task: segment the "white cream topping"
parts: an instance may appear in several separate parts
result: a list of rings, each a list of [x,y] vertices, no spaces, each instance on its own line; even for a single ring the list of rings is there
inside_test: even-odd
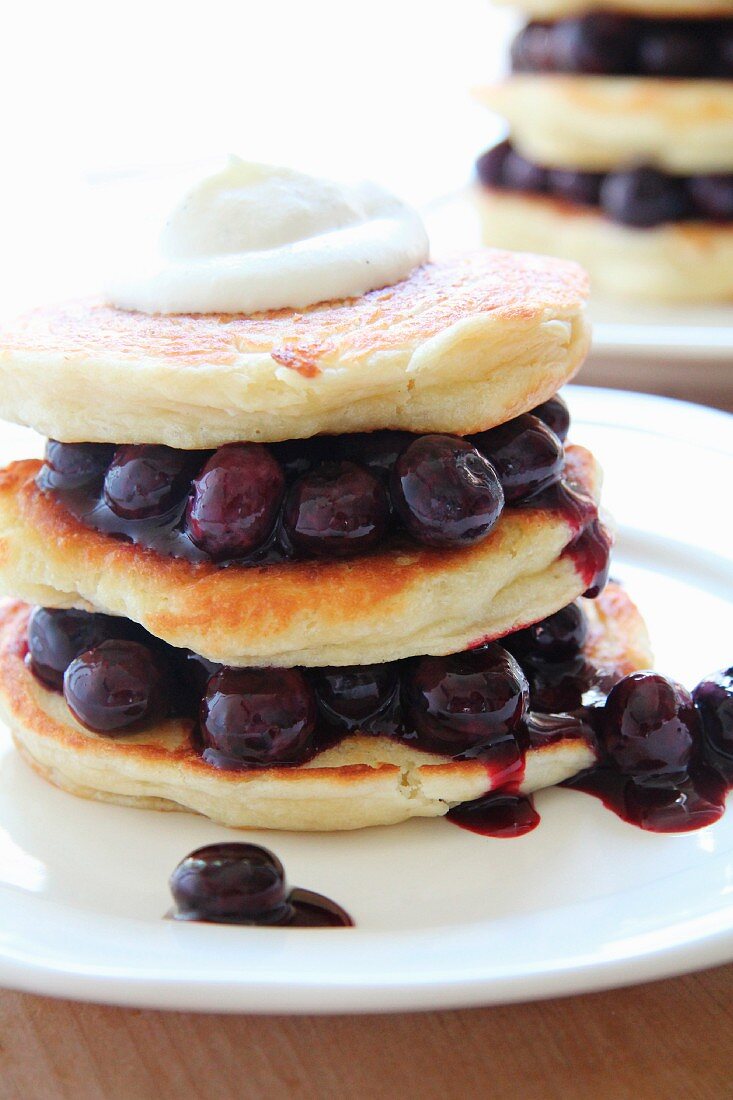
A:
[[[154,258],[108,285],[108,298],[116,307],[150,313],[248,313],[283,308],[300,308],[324,301],[351,297],[398,282],[428,258],[428,239],[422,220],[414,210],[377,185],[368,182],[346,185],[306,175],[286,168],[249,163],[233,156],[224,170],[197,183],[165,224]]]

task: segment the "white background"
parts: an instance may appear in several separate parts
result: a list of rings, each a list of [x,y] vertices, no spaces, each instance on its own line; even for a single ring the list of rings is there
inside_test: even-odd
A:
[[[503,68],[513,15],[484,0],[256,0],[216,0],[204,3],[129,0],[125,3],[5,1],[3,15],[0,93],[3,106],[0,151],[0,310],[94,289],[131,225],[125,207],[140,205],[119,189],[120,181],[132,181],[131,196],[142,196],[141,181],[157,180],[172,167],[205,167],[230,152],[332,174],[374,177],[420,205],[462,183],[470,174],[474,157],[495,135],[498,122],[471,101],[470,88],[495,77]]]

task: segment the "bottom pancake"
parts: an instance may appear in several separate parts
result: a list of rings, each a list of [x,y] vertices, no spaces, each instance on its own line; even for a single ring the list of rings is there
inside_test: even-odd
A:
[[[576,206],[544,196],[514,193],[482,187],[476,189],[484,243],[528,250],[575,259],[589,271],[594,290],[611,296],[640,301],[675,302],[721,302],[733,300],[733,224],[694,221],[664,224],[653,228],[638,229],[615,224],[594,208]]]
[[[172,718],[145,732],[113,739],[90,732],[75,721],[62,696],[42,686],[25,664],[28,606],[16,601],[0,608],[0,713],[8,723],[19,751],[38,773],[59,787],[84,797],[148,809],[196,811],[228,827],[304,830],[341,830],[398,823],[412,817],[438,817],[459,803],[473,800],[504,784],[508,776],[476,760],[458,761],[422,751],[383,736],[350,735],[301,766],[243,770],[220,769],[204,762],[197,749],[192,721]],[[636,607],[619,587],[611,583],[596,601],[582,600],[589,624],[584,656],[595,665],[617,677],[651,664],[646,628]],[[589,736],[569,736],[527,749],[523,774],[511,774],[521,792],[528,793],[562,782],[593,764],[597,753]]]

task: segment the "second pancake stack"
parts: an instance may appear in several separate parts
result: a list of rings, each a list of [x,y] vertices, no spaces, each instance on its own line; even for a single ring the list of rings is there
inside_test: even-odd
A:
[[[733,295],[733,4],[728,0],[513,0],[532,20],[513,40],[511,75],[500,84],[479,91],[480,99],[509,120],[510,140],[486,152],[478,162],[479,200],[485,243],[506,247],[525,248],[576,259],[590,271],[594,288],[611,295],[646,301],[729,301]]]

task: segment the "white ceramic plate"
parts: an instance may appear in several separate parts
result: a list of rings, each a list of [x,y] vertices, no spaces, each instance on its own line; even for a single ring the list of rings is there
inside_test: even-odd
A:
[[[646,834],[625,824],[588,796],[558,788],[539,795],[540,828],[519,840],[493,840],[467,833],[440,819],[348,834],[254,834],[282,856],[292,883],[324,892],[348,908],[359,925],[353,930],[268,930],[172,923],[161,919],[169,904],[166,880],[178,859],[200,844],[238,835],[191,815],[154,813],[85,802],[48,786],[18,759],[3,731],[0,752],[0,984],[42,993],[144,1006],[254,1012],[322,1012],[396,1010],[500,1002],[570,993],[656,978],[733,959],[733,812],[712,828],[678,837]],[[647,616],[657,651],[657,667],[693,686],[705,673],[731,662],[730,630],[733,583],[729,525],[733,459],[730,418],[699,407],[611,391],[576,388],[568,392],[574,415],[573,438],[591,445],[606,468],[606,499],[621,525],[613,574],[624,580]],[[28,452],[28,440],[21,431],[6,430],[3,460]]]

